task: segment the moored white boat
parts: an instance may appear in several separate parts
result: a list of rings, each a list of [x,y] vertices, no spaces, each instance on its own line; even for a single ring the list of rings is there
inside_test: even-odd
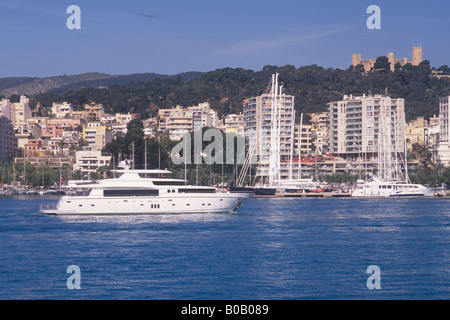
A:
[[[231,212],[237,209],[247,200],[252,197],[253,193],[234,193],[217,191],[214,187],[187,185],[186,181],[178,179],[163,178],[162,175],[172,173],[166,170],[130,170],[128,165],[122,164],[123,170],[114,170],[113,172],[122,176],[116,178],[100,180],[96,183],[78,184],[76,188],[82,188],[86,190],[85,195],[63,196],[55,207],[42,207],[41,212],[52,215],[77,215],[154,214],[201,213]],[[153,177],[144,177],[140,175],[153,175]]]
[[[375,177],[371,180],[357,185],[356,189],[352,192],[352,197],[416,197],[433,196],[433,192],[426,187],[422,185],[418,184],[407,183],[402,181],[384,181]]]

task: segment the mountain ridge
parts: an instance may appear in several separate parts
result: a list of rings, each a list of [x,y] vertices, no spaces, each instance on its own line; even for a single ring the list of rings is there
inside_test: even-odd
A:
[[[64,75],[45,77],[41,78],[35,77],[8,77],[0,78],[0,95],[8,97],[15,94],[31,96],[54,91],[61,93],[71,90],[77,90],[88,87],[92,87],[96,88],[105,87],[115,84],[123,85],[127,84],[131,81],[150,81],[156,78],[164,78],[181,77],[188,80],[193,79],[201,75],[201,72],[190,71],[192,72],[185,72],[174,75],[169,75],[146,72],[147,73],[115,74],[110,74],[95,72],[88,72],[75,75]]]

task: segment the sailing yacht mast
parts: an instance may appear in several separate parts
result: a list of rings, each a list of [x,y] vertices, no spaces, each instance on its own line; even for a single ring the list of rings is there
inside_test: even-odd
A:
[[[271,133],[270,137],[269,174],[269,186],[275,186],[277,181],[279,180],[280,170],[280,136],[279,134],[280,126],[278,90],[278,72],[272,76],[271,97]]]
[[[301,165],[301,154],[302,136],[302,126],[303,118],[303,114],[302,112],[300,117],[299,132],[299,144],[298,161],[298,179],[301,179],[301,170],[302,172]]]

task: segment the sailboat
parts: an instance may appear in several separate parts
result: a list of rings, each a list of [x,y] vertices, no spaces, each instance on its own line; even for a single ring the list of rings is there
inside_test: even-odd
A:
[[[298,192],[302,190],[315,188],[318,185],[309,178],[305,179],[301,177],[301,162],[299,158],[299,167],[294,169],[293,160],[293,156],[295,113],[292,100],[290,107],[286,107],[285,96],[283,92],[283,86],[279,86],[278,81],[279,73],[273,74],[270,87],[269,98],[264,105],[270,106],[270,114],[266,113],[261,115],[266,121],[270,119],[270,128],[267,122],[265,128],[259,133],[260,137],[260,154],[258,167],[253,182],[253,188],[241,187],[238,180],[234,189],[240,191],[247,189],[255,192],[255,196],[272,196],[278,193],[291,192]],[[252,137],[249,137],[249,156],[245,163],[252,160],[256,149],[256,134]],[[284,158],[288,157],[289,162],[284,161],[284,167],[281,162],[282,146],[282,140],[290,142],[290,154],[284,151]],[[288,171],[288,179],[282,179],[282,170]],[[298,176],[295,180],[293,170],[297,169]],[[284,147],[286,148],[289,144],[285,142]],[[249,167],[244,164],[243,169]]]
[[[400,152],[398,152],[399,146],[399,136],[396,131],[397,111],[388,111],[382,110],[379,114],[378,151],[378,172],[370,180],[363,182],[359,182],[352,194],[352,197],[420,197],[433,195],[432,191],[423,185],[411,183],[408,175],[407,158],[406,138],[403,134],[403,140],[404,155],[402,158]],[[402,130],[404,133],[404,125],[405,121],[403,117],[403,122]]]

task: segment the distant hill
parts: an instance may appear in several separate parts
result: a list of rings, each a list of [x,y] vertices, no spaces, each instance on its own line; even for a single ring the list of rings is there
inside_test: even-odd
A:
[[[192,106],[202,102],[208,102],[221,116],[232,113],[242,112],[242,100],[267,92],[272,73],[278,72],[286,94],[294,95],[297,114],[304,113],[307,121],[306,113],[327,111],[327,102],[341,100],[344,95],[383,94],[387,91],[391,97],[405,99],[405,111],[407,120],[420,116],[427,118],[439,113],[439,97],[450,95],[450,78],[433,76],[429,63],[423,62],[419,66],[405,65],[392,72],[384,70],[366,73],[350,68],[345,70],[321,67],[316,65],[304,66],[297,68],[291,65],[281,66],[265,66],[260,72],[238,68],[225,68],[203,73],[191,72],[171,76],[152,73],[145,73],[125,75],[110,75],[99,73],[88,73],[79,75],[54,77],[38,79],[34,78],[0,78],[0,94],[6,95],[15,94],[26,94],[30,96],[30,105],[33,109],[39,103],[42,109],[50,108],[53,102],[61,102],[66,101],[78,108],[93,101],[103,104],[107,113],[139,113],[144,118],[156,116],[160,108],[170,108],[177,105]]]
[[[124,75],[113,75],[102,73],[91,72],[77,75],[66,75],[42,78],[24,77],[16,77],[0,78],[0,94],[8,97],[14,94],[31,96],[48,92],[55,91],[61,93],[71,90],[78,90],[84,88],[91,87],[96,88],[107,87],[114,84],[125,85],[132,81],[150,81],[156,78],[160,78],[181,77],[186,80],[191,80],[201,75],[201,72],[192,72],[182,73],[175,75],[164,75],[153,73],[144,73]]]

